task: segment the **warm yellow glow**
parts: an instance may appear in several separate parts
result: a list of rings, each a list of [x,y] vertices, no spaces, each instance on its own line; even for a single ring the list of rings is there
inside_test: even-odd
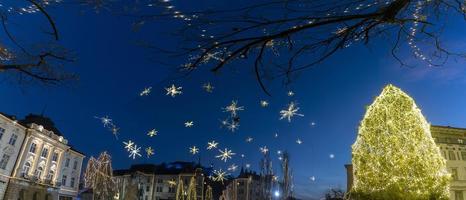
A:
[[[431,199],[448,199],[449,187],[449,176],[446,166],[446,161],[442,156],[431,135],[429,125],[412,98],[398,88],[392,85],[388,85],[369,107],[360,125],[356,141],[352,147],[352,161],[354,168],[354,185],[352,193],[354,196],[361,195],[374,199]]]

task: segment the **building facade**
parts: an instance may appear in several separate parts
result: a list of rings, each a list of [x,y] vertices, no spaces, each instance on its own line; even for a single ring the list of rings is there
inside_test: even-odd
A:
[[[443,156],[446,160],[448,171],[452,174],[452,179],[450,185],[450,200],[466,200],[466,129],[462,128],[458,128],[446,126],[441,126],[431,125],[431,134],[440,150]],[[351,190],[353,183],[353,168],[351,164],[345,165],[347,176],[347,191]]]
[[[223,191],[220,200],[261,200],[260,180],[260,176],[256,173],[249,171],[241,169],[240,174],[229,182],[226,187]]]
[[[174,163],[155,165],[151,164],[133,165],[130,169],[122,170],[115,170],[113,174],[116,182],[118,190],[117,199],[124,200],[130,199],[139,200],[172,200],[176,199],[177,188],[179,183],[183,182],[183,191],[188,191],[188,187],[191,179],[194,177],[196,184],[196,192],[198,200],[204,200],[204,196],[206,179],[204,175],[209,170],[191,162],[174,162]]]
[[[71,147],[50,119],[39,115],[28,115],[25,119],[17,121],[14,117],[0,114],[0,131],[3,135],[0,139],[1,156],[0,165],[1,180],[0,191],[0,200],[5,199],[44,200],[70,200],[75,199],[78,193],[78,187],[84,155],[73,149]],[[65,164],[68,159],[72,166]],[[64,181],[63,177],[70,177]],[[3,164],[5,169],[1,171]]]

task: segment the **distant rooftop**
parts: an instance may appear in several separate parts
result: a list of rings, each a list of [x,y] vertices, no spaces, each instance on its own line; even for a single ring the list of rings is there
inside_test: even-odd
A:
[[[171,174],[190,173],[194,173],[197,168],[200,168],[206,171],[203,172],[207,172],[210,171],[209,168],[206,168],[199,165],[193,162],[183,162],[179,161],[175,162],[158,164],[139,164],[133,165],[128,169],[113,170],[114,175],[122,175],[134,173],[136,172],[140,172],[148,174]]]
[[[24,126],[28,127],[28,124],[34,123],[40,125],[42,125],[46,130],[53,131],[55,135],[62,136],[64,135],[56,128],[54,123],[51,119],[47,117],[42,115],[30,114],[26,116],[25,119],[20,120],[19,123],[23,125]]]

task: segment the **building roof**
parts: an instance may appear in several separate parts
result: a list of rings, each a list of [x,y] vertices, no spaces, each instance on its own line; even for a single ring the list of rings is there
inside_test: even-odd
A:
[[[30,114],[23,119],[18,122],[27,128],[29,124],[34,123],[40,125],[41,125],[45,128],[44,129],[54,132],[54,134],[55,134],[59,136],[63,136],[63,135],[56,127],[53,121],[49,118],[42,115]]]
[[[188,162],[176,161],[178,162],[165,163],[157,164],[159,165],[153,164],[137,164],[133,165],[128,169],[113,170],[113,174],[117,176],[120,175],[132,174],[133,173],[140,172],[148,174],[167,175],[174,174],[191,173],[195,173],[197,169],[202,169],[204,172],[209,171],[211,171],[207,168],[200,166],[200,165],[193,162]]]

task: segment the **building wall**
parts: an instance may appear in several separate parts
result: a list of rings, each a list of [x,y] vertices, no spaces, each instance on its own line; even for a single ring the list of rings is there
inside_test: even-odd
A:
[[[64,154],[60,167],[59,174],[57,177],[58,182],[60,186],[60,191],[59,193],[60,197],[75,197],[78,195],[80,178],[81,178],[82,162],[83,164],[84,155],[69,148]]]
[[[25,132],[25,128],[18,124],[14,121],[0,114],[0,200],[3,200],[7,187],[15,165],[15,163],[21,149],[22,144],[26,134]],[[15,137],[16,141],[12,142]],[[7,157],[8,159],[2,159]],[[3,164],[1,161],[3,160]]]
[[[128,198],[128,192],[130,192],[130,187],[137,187],[137,197],[143,200],[174,200],[176,197],[176,192],[177,186],[169,184],[172,181],[176,181],[178,184],[182,179],[185,191],[187,191],[191,177],[196,176],[197,187],[196,189],[198,200],[204,200],[204,177],[199,174],[190,173],[174,174],[156,174],[137,172],[133,172],[127,174],[115,176],[117,184],[118,190],[118,195],[120,200],[124,200]]]
[[[225,200],[261,200],[260,197],[260,182],[257,180],[250,178],[237,178],[233,180],[226,186],[226,187],[220,199]]]
[[[21,199],[28,200],[32,199],[43,200],[59,200],[59,194],[69,194],[72,199],[76,198],[78,191],[78,186],[82,163],[84,155],[70,149],[67,140],[51,131],[47,130],[42,126],[34,123],[30,124],[26,127],[7,117],[0,114],[0,200],[7,199]],[[61,167],[66,152],[72,152],[68,155],[74,160],[78,160],[76,169],[69,171],[70,176],[74,176],[76,182],[75,187],[60,187],[59,175],[67,172],[63,172]],[[7,155],[9,159],[4,156]]]

